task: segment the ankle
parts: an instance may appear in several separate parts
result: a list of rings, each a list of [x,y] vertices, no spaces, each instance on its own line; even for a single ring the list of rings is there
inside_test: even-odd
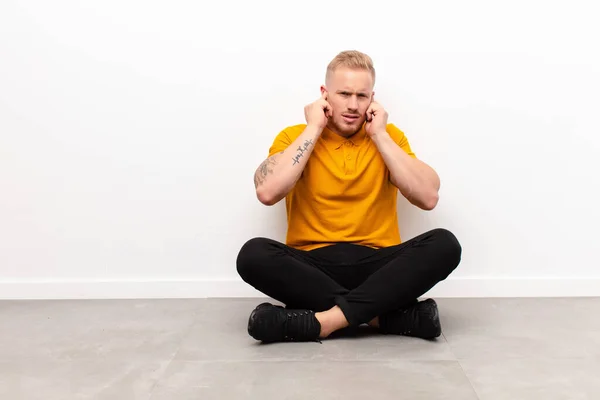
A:
[[[315,318],[319,321],[320,327],[320,331],[319,338],[325,338],[329,336],[333,331],[331,329],[331,324],[330,319],[327,315],[326,312],[317,312],[319,313],[315,313]]]
[[[314,313],[321,326],[320,338],[326,338],[334,332],[340,329],[347,327],[349,324],[344,315],[341,309],[337,305],[331,309],[323,312]]]
[[[370,326],[374,328],[378,328],[380,327],[379,322],[379,317],[375,317],[375,318],[371,320],[368,324]]]

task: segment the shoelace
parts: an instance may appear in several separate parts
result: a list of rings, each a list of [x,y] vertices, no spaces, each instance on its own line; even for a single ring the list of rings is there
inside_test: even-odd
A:
[[[403,314],[407,315],[406,316],[404,323],[405,326],[408,327],[418,328],[420,326],[420,322],[419,313],[416,308],[412,308],[409,310],[405,310]],[[412,330],[410,328],[405,331],[404,335],[410,334]]]
[[[307,310],[306,311],[298,312],[286,311],[286,322],[284,332],[284,340],[289,341],[294,341],[298,336],[302,337],[302,334],[306,335],[311,328],[311,320],[306,317],[312,314],[312,312]],[[300,333],[300,335],[290,335],[289,333],[290,331]],[[317,338],[313,341],[323,344],[322,343],[317,334]]]
[[[403,328],[403,330],[395,332],[402,335],[407,335],[413,332],[413,328],[418,329],[420,322],[419,313],[416,307],[412,307],[403,310],[401,313],[396,312],[395,315],[388,316],[388,318],[397,318],[396,322],[393,322],[393,325],[398,326]]]

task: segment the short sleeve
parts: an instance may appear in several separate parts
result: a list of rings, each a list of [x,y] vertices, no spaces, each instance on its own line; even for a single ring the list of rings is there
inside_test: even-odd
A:
[[[278,153],[283,151],[291,144],[290,139],[286,132],[282,130],[275,138],[273,142],[271,148],[270,146],[268,157],[270,157]]]
[[[283,151],[294,142],[294,141],[304,130],[303,126],[299,125],[289,127],[281,131],[275,138],[269,150],[268,158],[272,156]]]
[[[412,150],[408,140],[404,133],[398,128],[393,124],[387,124],[387,132],[397,145],[401,147],[408,155],[414,158],[417,158],[415,154]]]

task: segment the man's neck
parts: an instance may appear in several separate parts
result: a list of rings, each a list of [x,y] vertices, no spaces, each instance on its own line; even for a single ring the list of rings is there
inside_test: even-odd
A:
[[[352,138],[354,136],[359,133],[362,128],[362,125],[360,129],[355,132],[351,134],[345,135],[339,132],[334,128],[332,124],[328,123],[326,126],[327,129],[333,133],[343,138],[348,139]]]

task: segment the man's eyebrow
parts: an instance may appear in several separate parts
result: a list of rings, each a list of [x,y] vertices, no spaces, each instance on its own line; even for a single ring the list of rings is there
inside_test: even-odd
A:
[[[355,93],[361,95],[367,95],[367,92],[365,91],[361,91],[355,92],[351,90],[345,89],[340,89],[335,92],[337,93]]]

